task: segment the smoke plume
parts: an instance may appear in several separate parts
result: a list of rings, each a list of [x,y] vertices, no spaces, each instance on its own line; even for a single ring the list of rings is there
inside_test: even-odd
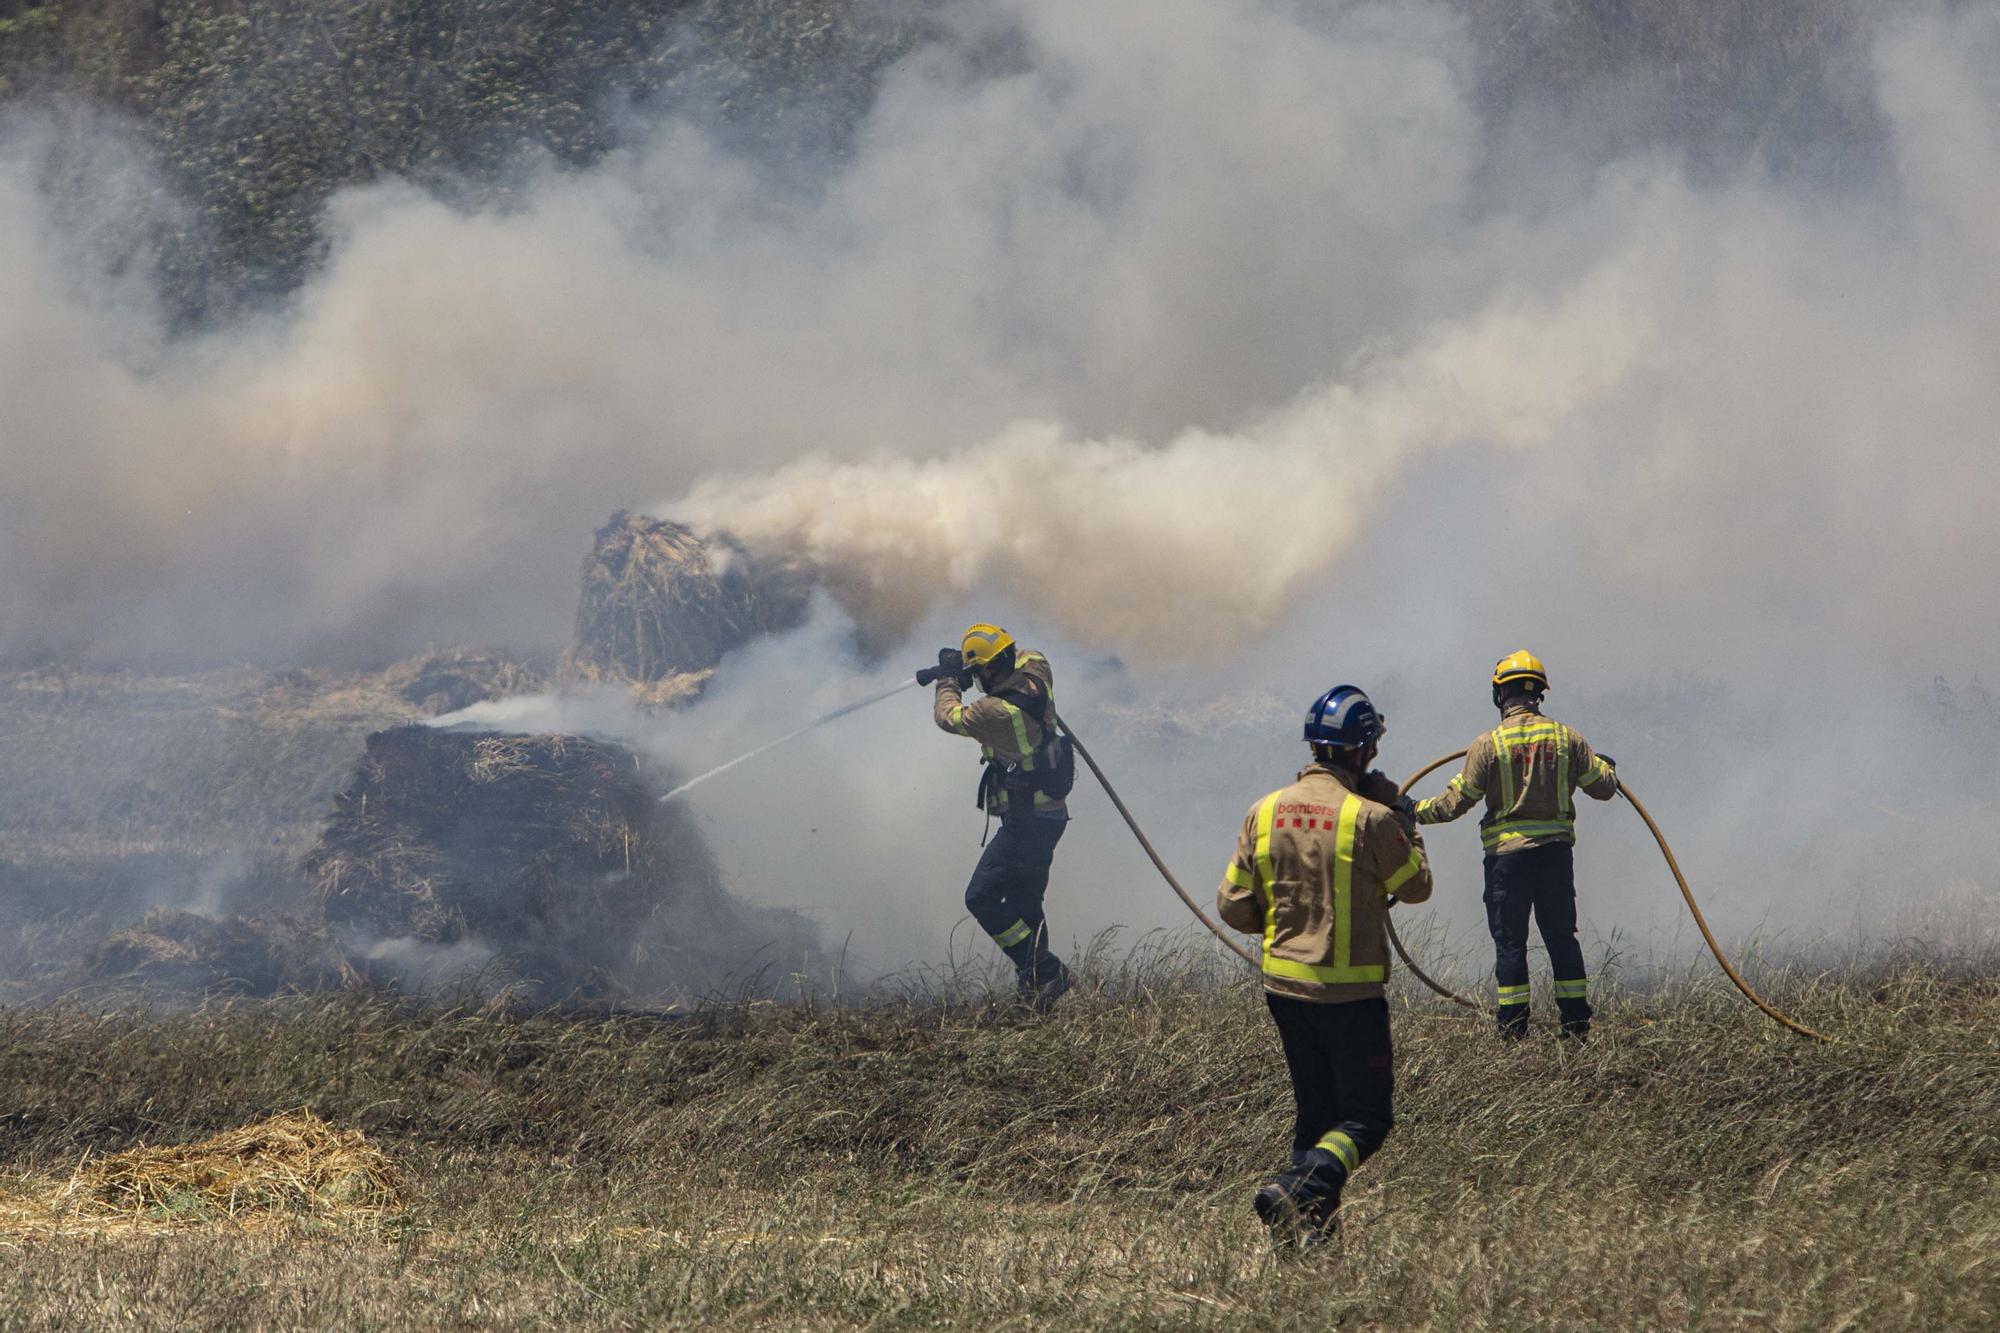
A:
[[[1734,157],[1601,130],[1500,99],[1467,19],[1449,5],[1185,0],[997,0],[939,7],[936,35],[886,71],[851,143],[806,187],[775,179],[682,117],[645,125],[595,168],[525,167],[510,208],[468,211],[394,180],[342,193],[327,216],[328,260],[282,311],[176,337],[109,237],[67,225],[96,198],[142,199],[143,165],[56,178],[57,137],[17,120],[0,157],[0,651],[120,659],[369,660],[456,638],[551,652],[569,630],[577,559],[606,512],[635,503],[814,560],[871,645],[932,645],[968,619],[1000,617],[1052,652],[1078,712],[1129,740],[1142,803],[1171,814],[1185,865],[1217,864],[1241,808],[1294,761],[1290,714],[1321,687],[1353,678],[1386,701],[1398,769],[1487,726],[1482,670],[1522,644],[1555,664],[1555,707],[1676,807],[1694,868],[1733,887],[1724,920],[1749,927],[1887,870],[1851,833],[1854,808],[1960,816],[1993,767],[1923,732],[1922,689],[1992,671],[2000,644],[1980,590],[2000,560],[2000,376],[2000,13],[1989,7],[1897,6],[1857,29],[1848,58],[1882,132],[1842,171],[1788,172],[1766,126],[1745,124]],[[904,891],[949,921],[963,848],[883,874],[915,818],[966,818],[922,720],[824,751],[773,789],[852,833],[852,854],[770,832],[718,782],[702,799],[775,895],[888,903]],[[740,689],[696,710],[752,729],[778,702],[864,684],[824,617],[802,640],[738,662]],[[1991,883],[1970,833],[1917,859],[1929,884]],[[1122,844],[1071,841],[1068,864],[1129,883]],[[1166,920],[1137,886],[1108,890],[1094,919]],[[1147,723],[1202,716],[1219,696],[1256,727]],[[1618,123],[1644,122],[1659,80],[1634,80]],[[692,721],[682,766],[730,757]],[[1656,877],[1643,847],[1602,871]]]

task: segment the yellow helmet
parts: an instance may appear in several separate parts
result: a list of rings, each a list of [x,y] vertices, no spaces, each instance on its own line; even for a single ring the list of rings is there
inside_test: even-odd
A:
[[[1548,675],[1541,660],[1525,650],[1519,650],[1501,659],[1494,668],[1492,683],[1496,691],[1505,684],[1521,682],[1530,683],[1539,691],[1546,691],[1549,687]]]
[[[963,637],[961,650],[967,667],[986,667],[1014,644],[1014,638],[998,626],[985,623],[977,623],[968,628]]]

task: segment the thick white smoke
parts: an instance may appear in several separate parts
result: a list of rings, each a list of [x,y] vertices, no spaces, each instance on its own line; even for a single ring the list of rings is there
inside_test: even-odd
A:
[[[1433,333],[1418,350],[1364,374],[1357,384],[1322,385],[1236,435],[1189,429],[1156,449],[1128,439],[1078,441],[1053,424],[1024,423],[952,458],[845,463],[809,458],[768,477],[706,481],[672,515],[805,556],[823,569],[867,622],[905,631],[939,597],[961,598],[991,584],[1020,590],[1030,610],[1052,617],[1077,640],[1179,659],[1225,660],[1274,627],[1363,534],[1390,484],[1423,452],[1473,440],[1524,449],[1538,444],[1626,377],[1647,334],[1643,321],[1629,318],[1635,293],[1611,277],[1574,294],[1560,316],[1508,306]]]
[[[594,170],[534,175],[511,212],[466,213],[395,182],[346,193],[333,209],[331,258],[289,310],[256,323],[173,340],[132,290],[91,279],[35,171],[36,136],[17,130],[0,172],[0,647],[120,656],[367,658],[456,637],[551,649],[567,634],[586,535],[613,507],[644,502],[817,558],[877,644],[996,614],[1053,651],[1076,706],[1196,709],[1215,695],[1288,701],[1262,730],[1168,731],[1130,751],[1135,787],[1198,882],[1256,789],[1286,776],[1291,712],[1336,678],[1370,686],[1394,718],[1392,769],[1461,743],[1488,720],[1479,675],[1497,654],[1527,644],[1557,665],[1556,708],[1672,800],[1699,878],[1730,886],[1724,920],[1749,925],[1890,872],[1946,885],[1981,874],[1970,851],[1895,871],[1855,832],[1854,809],[1959,813],[1992,769],[1954,768],[1956,792],[1923,794],[1938,759],[1902,707],[1930,678],[1991,672],[2000,642],[1980,594],[2000,558],[1997,347],[2000,343],[2000,12],[1916,6],[1885,18],[1867,48],[1890,174],[1826,187],[1746,169],[1698,182],[1670,155],[1596,162],[1554,131],[1527,154],[1481,101],[1473,43],[1447,7],[1212,0],[998,0],[948,8],[950,32],[891,69],[848,157],[811,196],[780,192],[686,124],[665,124]],[[809,747],[782,794],[847,826],[842,853],[764,830],[751,806],[714,808],[725,861],[740,835],[745,877],[845,901],[932,903],[929,926],[949,922],[967,849],[891,854],[966,810],[925,748],[951,744],[911,721],[865,745]],[[802,688],[838,695],[837,634],[739,664],[743,728]],[[1146,921],[1156,891],[1123,874],[1125,847],[1078,829],[1064,855],[1098,887],[1084,918]],[[1643,846],[1610,869],[1653,875]],[[689,742],[719,762],[732,741]]]

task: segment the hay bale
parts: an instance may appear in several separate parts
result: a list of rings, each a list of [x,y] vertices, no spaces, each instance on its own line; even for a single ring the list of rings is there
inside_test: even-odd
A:
[[[284,1225],[306,1220],[375,1226],[403,1212],[407,1206],[406,1186],[391,1162],[357,1130],[337,1129],[303,1108],[187,1145],[137,1148],[82,1163],[68,1183],[44,1197],[38,1210],[17,1196],[5,1220],[16,1225],[35,1222],[38,1214],[52,1220],[169,1225],[225,1218],[244,1224]]]
[[[401,698],[433,716],[460,710],[482,701],[538,692],[546,686],[542,677],[524,667],[487,650],[461,647],[435,652],[403,665],[409,677],[397,691]]]
[[[716,958],[738,946],[747,920],[723,891],[712,858],[684,809],[656,801],[661,784],[630,752],[609,743],[562,735],[508,735],[407,726],[376,733],[304,868],[332,926],[357,967],[389,940],[443,947],[470,941],[496,953],[549,996],[609,992],[629,985],[644,972],[640,960],[671,941]]]
[[[652,702],[675,702],[692,695],[725,654],[757,636],[793,627],[802,619],[811,583],[803,566],[758,559],[723,537],[704,541],[683,525],[620,511],[596,535],[593,550],[585,562],[574,643],[559,669],[565,682],[651,685]]]
[[[99,942],[83,965],[87,975],[100,979],[132,979],[167,988],[266,996],[289,991],[311,991],[339,985],[352,976],[325,925],[283,913],[262,917],[213,918],[171,909],[154,909],[137,926],[112,933]]]

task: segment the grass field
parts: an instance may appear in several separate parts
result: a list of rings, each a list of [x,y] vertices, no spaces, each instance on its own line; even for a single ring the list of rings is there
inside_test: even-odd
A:
[[[6,1327],[867,1326],[871,1325],[1384,1328],[1992,1329],[2000,1313],[2000,969],[1911,965],[1773,979],[1776,996],[1844,1043],[1821,1048],[1780,1032],[1706,977],[1609,998],[1592,1043],[1499,1045],[1479,1021],[1408,995],[1396,1001],[1400,1127],[1351,1188],[1340,1246],[1306,1261],[1273,1258],[1246,1195],[1279,1158],[1290,1109],[1274,1038],[1252,987],[1210,974],[1172,949],[1098,968],[1094,986],[1045,1023],[1009,1016],[957,981],[911,986],[862,1007],[720,1003],[693,1015],[519,1015],[357,996],[107,1015],[57,1007],[0,1012],[0,1122],[12,1195],[29,1199],[92,1154],[199,1137],[299,1106],[366,1133],[405,1174],[412,1206],[387,1226],[322,1220],[272,1231],[185,1211],[65,1237],[14,1210],[0,1313]]]

